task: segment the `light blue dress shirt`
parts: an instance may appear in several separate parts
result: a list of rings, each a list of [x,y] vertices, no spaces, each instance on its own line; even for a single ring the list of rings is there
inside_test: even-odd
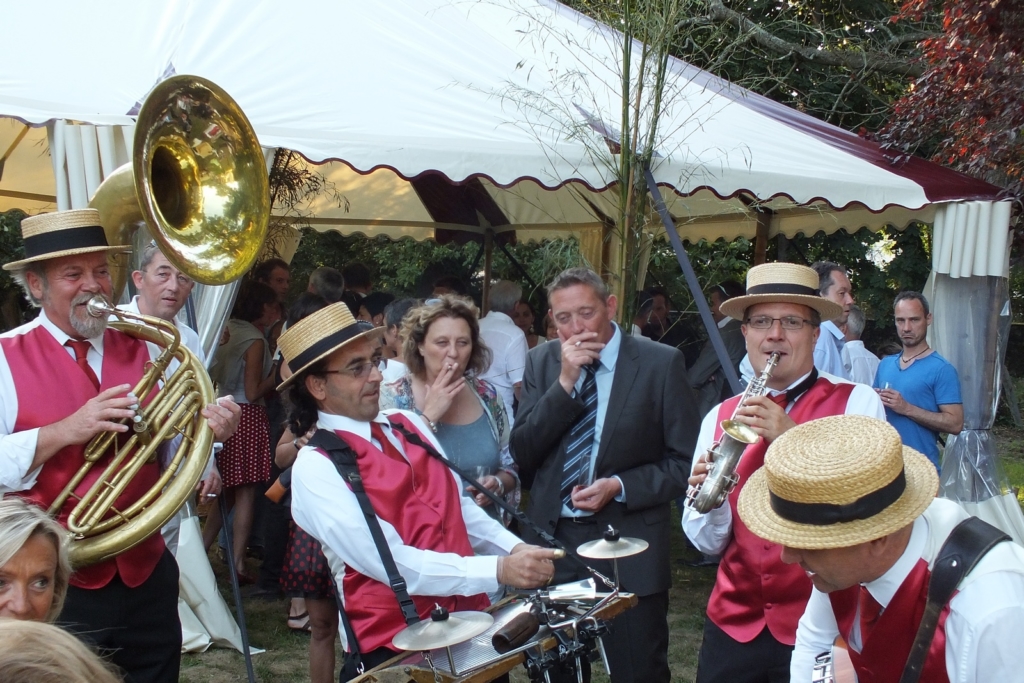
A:
[[[600,364],[595,373],[595,381],[598,393],[594,440],[591,453],[589,479],[593,481],[595,468],[601,441],[601,437],[614,377],[614,373],[621,345],[622,333],[620,329],[616,324],[612,323],[614,330],[612,337],[600,352]],[[571,510],[563,504],[561,517],[587,516],[593,513],[577,510]],[[583,383],[585,375],[582,370],[574,388],[573,397],[579,396]],[[625,502],[626,491],[622,485],[622,492],[614,499],[619,502]],[[615,476],[619,481],[621,487],[622,480]]]

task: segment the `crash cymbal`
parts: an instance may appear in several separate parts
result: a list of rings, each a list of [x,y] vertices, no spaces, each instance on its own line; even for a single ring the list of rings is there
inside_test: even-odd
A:
[[[648,548],[649,543],[643,539],[633,538],[620,538],[618,531],[609,526],[602,539],[588,542],[578,546],[577,553],[582,557],[593,559],[616,559],[639,554]]]
[[[411,625],[407,627],[394,636],[392,643],[398,649],[408,651],[422,651],[448,647],[468,640],[486,631],[493,623],[493,618],[489,613],[466,611],[449,613],[446,609],[439,607],[431,612],[431,618]]]

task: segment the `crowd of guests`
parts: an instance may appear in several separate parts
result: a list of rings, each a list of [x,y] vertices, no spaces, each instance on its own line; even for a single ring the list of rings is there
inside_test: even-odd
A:
[[[619,302],[596,272],[568,268],[546,287],[546,315],[539,319],[517,283],[495,282],[484,317],[457,278],[444,277],[424,301],[374,291],[369,267],[318,268],[293,303],[288,263],[273,259],[262,264],[242,286],[210,368],[224,397],[202,409],[221,446],[201,480],[200,496],[227,498],[228,519],[212,506],[203,535],[208,550],[228,526],[235,571],[252,596],[290,597],[287,627],[310,632],[309,678],[326,683],[336,676],[335,642],[342,633],[349,651],[341,667],[344,680],[395,655],[390,639],[411,619],[427,617],[436,604],[453,611],[483,609],[510,587],[527,589],[586,578],[590,572],[543,546],[549,534],[569,548],[600,538],[608,526],[649,543],[644,555],[592,565],[638,597],[636,606],[616,618],[604,641],[612,682],[668,681],[669,528],[680,523],[671,506],[705,483],[725,418],[742,421],[761,438],[746,448],[736,471],[738,482],[723,504],[703,513],[681,504],[683,533],[719,572],[706,614],[697,681],[809,681],[817,653],[839,636],[851,645],[853,665],[864,676],[894,681],[910,651],[937,556],[966,514],[951,502],[938,500],[939,435],[959,433],[964,419],[956,371],[926,341],[932,315],[922,294],[903,291],[893,303],[901,350],[878,361],[859,341],[865,325],[845,269],[835,263],[757,265],[745,282],[722,281],[707,292],[726,359],[709,342],[691,341],[663,289],[641,292],[629,330],[615,322]],[[80,230],[76,248],[61,250],[52,239],[10,268],[41,309],[41,320],[0,337],[8,385],[0,386],[0,447],[0,670],[5,678],[28,667],[63,666],[62,680],[176,681],[181,635],[174,613],[174,524],[118,558],[71,573],[64,529],[43,512],[56,479],[95,433],[123,430],[110,419],[135,416],[137,398],[123,395],[151,352],[86,317],[82,302],[99,292],[109,296],[108,251],[93,211],[26,219],[25,233]],[[1011,677],[1019,664],[1011,636],[1024,624],[1024,551],[993,536],[994,546],[943,601],[938,637],[923,656],[924,680],[979,681]],[[133,309],[172,321],[192,287],[153,247],[143,252]],[[727,379],[723,359],[749,382],[779,355],[762,395],[742,398]],[[54,406],[31,415],[17,409],[40,396],[20,380],[29,366]],[[517,509],[526,489],[528,526],[517,527],[495,500]],[[247,551],[256,541],[263,549],[258,575],[248,572]],[[108,657],[105,661],[48,622],[59,624]],[[43,641],[60,650],[60,658],[37,652]],[[177,322],[188,345],[195,332]],[[16,629],[7,619],[39,623]],[[50,419],[67,402],[67,417]]]

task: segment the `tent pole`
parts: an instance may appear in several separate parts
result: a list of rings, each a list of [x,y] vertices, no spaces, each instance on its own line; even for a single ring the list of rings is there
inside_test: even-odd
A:
[[[733,393],[738,395],[742,389],[736,369],[727,352],[718,327],[712,316],[709,305],[676,229],[675,223],[668,211],[649,165],[645,165],[644,173],[648,189],[654,201],[654,206],[661,219],[674,250],[709,337]]]
[[[488,228],[485,232],[484,241],[484,276],[482,288],[481,305],[482,315],[486,315],[489,311],[489,299],[493,260],[494,233],[492,229]]]
[[[769,226],[771,219],[771,213],[766,211],[759,210],[757,213],[757,222],[754,255],[754,266],[766,263],[766,256],[769,233]]]
[[[498,243],[499,248],[530,285],[533,291],[539,289],[539,287],[523,266],[513,255],[503,243]]]

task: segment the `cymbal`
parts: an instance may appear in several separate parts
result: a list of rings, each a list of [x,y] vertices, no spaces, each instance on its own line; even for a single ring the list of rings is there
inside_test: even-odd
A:
[[[626,537],[620,538],[616,535],[612,541],[608,537],[581,544],[576,551],[580,556],[591,559],[614,559],[632,556],[640,553],[647,549],[649,544],[646,540]]]
[[[433,610],[431,618],[411,625],[396,634],[392,641],[393,646],[401,650],[410,651],[421,651],[447,647],[466,641],[486,631],[493,623],[493,618],[489,613],[468,611],[449,613],[445,610]]]

